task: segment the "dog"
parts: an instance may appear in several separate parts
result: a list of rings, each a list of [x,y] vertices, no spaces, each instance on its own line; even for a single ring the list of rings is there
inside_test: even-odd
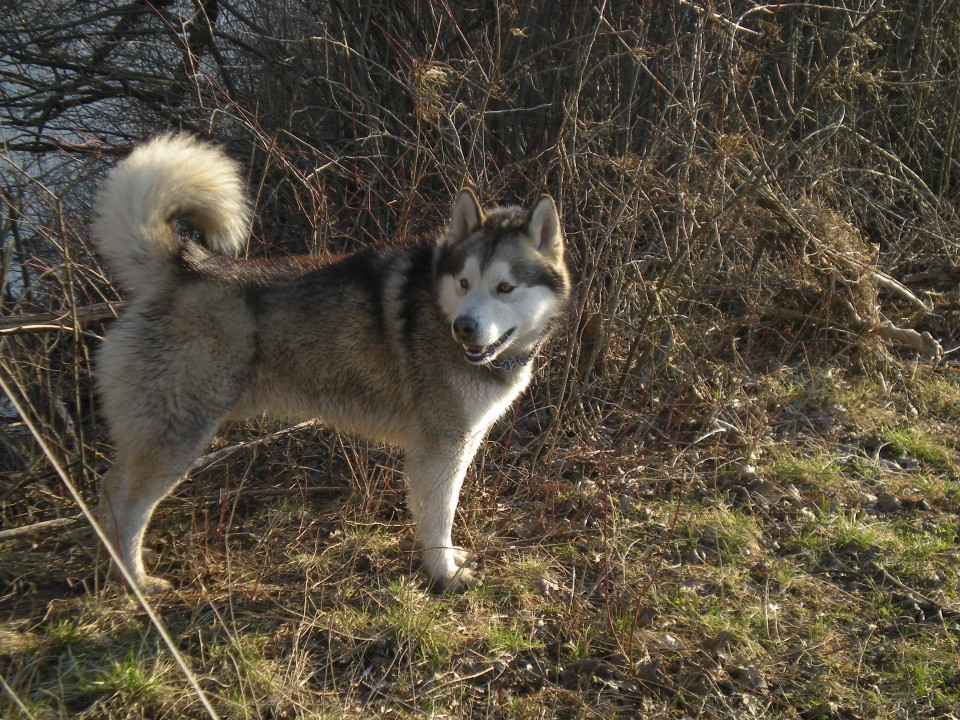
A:
[[[424,572],[440,589],[459,590],[476,581],[468,552],[452,543],[452,527],[464,475],[488,431],[530,382],[534,358],[562,317],[570,295],[570,280],[558,210],[550,196],[541,196],[529,210],[511,206],[483,208],[470,188],[457,195],[445,235],[397,249],[366,249],[331,263],[310,255],[273,260],[237,258],[247,242],[252,212],[238,165],[220,149],[187,135],[166,135],[139,146],[109,173],[94,200],[93,230],[96,248],[130,296],[128,307],[108,331],[97,355],[96,376],[115,451],[114,463],[102,479],[97,520],[137,587],[151,595],[172,587],[168,581],[147,574],[142,557],[143,534],[158,503],[171,492],[225,421],[266,414],[292,420],[316,419],[337,430],[402,448],[410,508]]]

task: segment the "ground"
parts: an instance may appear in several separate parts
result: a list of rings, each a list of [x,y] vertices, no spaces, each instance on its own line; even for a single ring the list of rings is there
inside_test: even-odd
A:
[[[483,582],[463,594],[434,594],[418,573],[397,458],[390,452],[311,428],[284,433],[282,425],[261,423],[227,428],[210,452],[237,445],[236,451],[198,471],[159,510],[149,535],[150,563],[178,586],[154,604],[178,651],[217,713],[226,718],[474,717],[507,718],[950,718],[960,704],[960,460],[956,430],[960,414],[960,368],[915,362],[885,373],[840,372],[798,363],[737,380],[736,391],[711,401],[712,413],[674,420],[681,398],[656,415],[632,416],[622,409],[582,429],[558,427],[529,397],[498,425],[466,483],[457,525],[459,541],[477,553]],[[4,717],[206,717],[197,694],[136,599],[105,578],[93,533],[79,520],[0,542],[0,675],[6,684]],[[47,478],[3,491],[5,527],[76,513],[54,475],[38,467]]]

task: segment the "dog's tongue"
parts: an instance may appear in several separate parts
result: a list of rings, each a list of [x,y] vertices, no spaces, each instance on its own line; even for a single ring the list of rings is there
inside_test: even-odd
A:
[[[483,352],[484,346],[480,345],[468,344],[463,345],[467,351],[472,354],[479,354]]]

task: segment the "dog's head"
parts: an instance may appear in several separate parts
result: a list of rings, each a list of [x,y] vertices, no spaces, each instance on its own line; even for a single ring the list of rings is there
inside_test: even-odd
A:
[[[461,345],[468,362],[479,365],[492,362],[497,358],[528,352],[547,335],[553,322],[563,311],[570,293],[569,275],[564,258],[563,234],[555,204],[549,196],[542,196],[529,211],[518,207],[482,208],[473,192],[466,188],[459,195],[454,206],[448,233],[437,255],[438,292],[441,306],[449,321],[454,340]]]

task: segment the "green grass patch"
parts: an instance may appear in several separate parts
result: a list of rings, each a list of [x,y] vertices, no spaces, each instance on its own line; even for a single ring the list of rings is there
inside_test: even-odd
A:
[[[697,550],[703,553],[703,557],[709,562],[720,567],[737,565],[749,559],[757,559],[760,553],[763,539],[762,532],[755,518],[743,512],[719,506],[704,509],[689,518],[687,532],[691,545]]]
[[[389,582],[388,594],[382,601],[382,626],[395,640],[398,645],[404,648],[411,662],[422,664],[433,670],[439,670],[452,656],[456,639],[456,633],[451,614],[447,606],[425,591],[416,579],[404,577]]]
[[[499,617],[494,617],[486,633],[486,644],[493,656],[514,655],[524,651],[537,649],[542,647],[542,642],[535,637],[535,630],[519,618]]]
[[[781,482],[805,484],[820,490],[829,490],[843,478],[845,469],[843,459],[834,454],[813,452],[808,448],[798,448],[790,446],[780,445],[769,448],[763,468]]]
[[[949,376],[933,375],[925,379],[919,387],[919,394],[921,402],[921,408],[931,415],[941,418],[955,418],[960,416],[960,382],[955,374]]]
[[[886,430],[883,435],[888,444],[887,448],[892,454],[908,456],[929,464],[944,467],[953,467],[956,459],[956,450],[915,426],[906,426]]]
[[[108,658],[105,665],[89,673],[78,668],[77,672],[80,679],[78,686],[81,692],[119,697],[123,701],[132,704],[154,702],[165,690],[161,679],[164,663],[157,663],[157,657],[143,658],[131,645],[120,658]]]

